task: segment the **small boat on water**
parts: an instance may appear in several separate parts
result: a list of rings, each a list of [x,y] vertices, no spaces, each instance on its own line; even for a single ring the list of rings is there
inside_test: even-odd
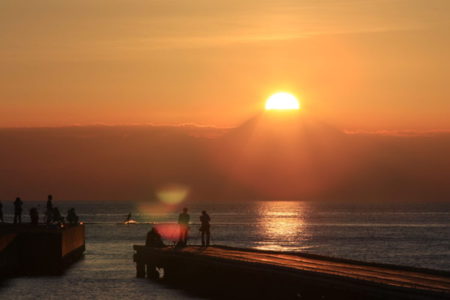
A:
[[[123,222],[123,224],[128,225],[133,224],[137,224],[137,221],[132,219],[128,220],[127,220]]]
[[[137,224],[137,221],[133,219],[132,220],[132,216],[131,211],[126,217],[125,222],[124,220],[123,224],[128,225],[133,224]]]

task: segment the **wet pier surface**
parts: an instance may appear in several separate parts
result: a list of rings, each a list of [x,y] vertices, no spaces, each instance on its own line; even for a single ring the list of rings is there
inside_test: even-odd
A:
[[[212,298],[226,298],[231,296],[237,298],[257,297],[261,298],[298,299],[450,299],[450,272],[445,272],[399,266],[360,262],[299,253],[288,253],[217,246],[205,248],[192,246],[180,249],[167,248],[153,248],[142,246],[134,246],[138,277],[163,277],[165,281],[205,295]]]

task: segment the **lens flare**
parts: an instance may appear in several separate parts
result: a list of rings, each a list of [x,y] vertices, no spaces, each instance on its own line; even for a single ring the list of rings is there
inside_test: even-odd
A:
[[[179,240],[180,236],[180,224],[162,223],[161,224],[157,224],[153,226],[161,236],[163,239],[175,242]]]
[[[180,203],[185,200],[189,193],[189,187],[186,186],[181,184],[169,184],[164,186],[163,186],[158,190],[156,194],[158,198],[159,201],[165,204],[171,205],[175,205]]]

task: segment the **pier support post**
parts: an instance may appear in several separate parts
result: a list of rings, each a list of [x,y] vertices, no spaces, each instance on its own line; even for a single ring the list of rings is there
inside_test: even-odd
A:
[[[159,274],[157,270],[156,269],[156,265],[152,264],[146,264],[146,270],[147,278],[152,279],[159,279]]]
[[[141,278],[145,278],[145,264],[139,261],[137,261],[136,264],[136,277]]]

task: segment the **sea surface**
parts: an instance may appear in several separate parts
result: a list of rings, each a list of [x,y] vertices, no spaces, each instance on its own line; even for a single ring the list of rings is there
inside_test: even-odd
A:
[[[64,214],[71,207],[75,207],[81,219],[86,225],[86,251],[84,259],[73,265],[63,276],[18,278],[3,282],[0,288],[0,299],[194,299],[194,295],[153,282],[135,277],[135,266],[132,260],[133,253],[132,244],[144,244],[145,234],[153,224],[176,222],[179,213],[183,206],[188,206],[192,221],[190,243],[199,244],[199,217],[202,210],[206,210],[211,216],[212,244],[284,251],[299,251],[337,257],[450,271],[450,203],[355,204],[302,202],[292,201],[260,201],[241,203],[206,203],[179,204],[174,206],[127,202],[54,202]],[[121,225],[129,211],[138,224],[133,225]],[[41,216],[46,203],[27,202],[24,211],[39,204]],[[5,214],[6,222],[12,220],[12,214]],[[5,213],[9,213],[8,203],[3,203]],[[27,214],[23,220],[29,221]]]

